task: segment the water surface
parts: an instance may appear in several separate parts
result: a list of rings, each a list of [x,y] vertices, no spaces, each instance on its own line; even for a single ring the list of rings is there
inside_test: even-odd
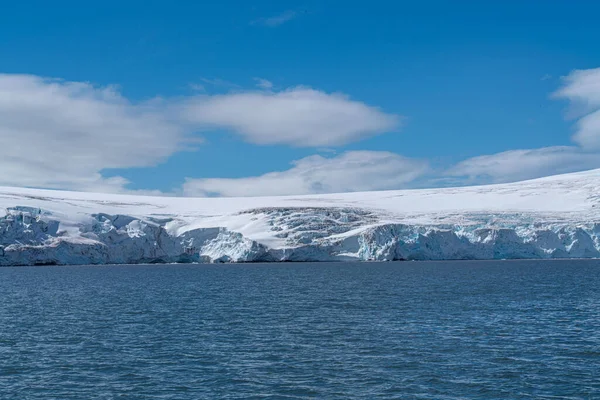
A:
[[[397,263],[200,265],[0,268],[0,399],[249,399],[253,398],[292,399],[312,398],[343,399],[433,399],[600,398],[600,261],[416,262]]]

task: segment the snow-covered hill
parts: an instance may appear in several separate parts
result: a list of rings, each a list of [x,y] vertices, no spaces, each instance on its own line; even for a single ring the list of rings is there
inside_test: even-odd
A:
[[[457,259],[600,257],[600,169],[509,184],[457,188],[371,192],[301,196],[240,198],[191,198],[115,195],[0,187],[0,217],[0,265],[131,263],[162,262],[341,261],[354,260]]]

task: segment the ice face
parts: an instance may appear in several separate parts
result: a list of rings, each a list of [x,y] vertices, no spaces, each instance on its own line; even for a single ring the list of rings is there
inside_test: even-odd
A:
[[[340,261],[357,260],[380,261],[405,260],[540,258],[567,257],[587,258],[600,256],[600,230],[596,224],[584,226],[554,225],[535,227],[530,225],[513,228],[497,228],[486,226],[472,226],[468,235],[462,226],[444,227],[397,224],[372,225],[370,220],[364,225],[342,219],[322,220],[323,210],[304,209],[294,212],[294,223],[278,217],[287,211],[273,210],[281,224],[270,225],[271,234],[285,237],[285,243],[278,247],[269,247],[240,233],[221,227],[195,228],[176,235],[160,225],[131,217],[99,215],[80,225],[79,235],[62,235],[58,229],[60,221],[54,220],[31,219],[13,214],[0,219],[0,265],[136,263],[163,262],[236,262],[305,261]],[[344,213],[348,210],[328,210],[327,213]],[[314,220],[321,221],[314,227]]]
[[[233,199],[194,199],[114,195],[8,188],[0,188],[0,205],[5,209],[0,215],[0,265],[136,263],[159,262],[232,262],[390,260],[472,259],[600,257],[600,207],[596,189],[600,187],[600,170],[512,184],[464,188],[354,193],[330,195]]]

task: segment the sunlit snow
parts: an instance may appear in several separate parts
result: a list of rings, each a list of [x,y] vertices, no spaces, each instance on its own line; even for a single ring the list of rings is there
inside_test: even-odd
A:
[[[0,187],[0,265],[137,263],[154,262],[346,261],[351,260],[460,259],[600,257],[600,170],[583,172],[509,184],[456,188],[370,192],[301,196],[238,198],[190,198],[117,195]]]

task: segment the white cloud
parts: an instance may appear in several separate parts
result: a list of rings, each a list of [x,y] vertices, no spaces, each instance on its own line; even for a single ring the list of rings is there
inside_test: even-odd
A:
[[[461,177],[461,181],[453,180],[454,183],[472,184],[487,183],[503,183],[535,178],[551,175],[578,171],[596,168],[600,168],[600,154],[586,152],[576,147],[570,146],[557,146],[527,150],[512,150],[495,154],[475,157],[460,162],[445,172],[445,176]]]
[[[250,93],[228,97],[223,103],[217,98],[212,98],[213,103],[203,112],[211,115],[215,124],[228,125],[252,142],[266,144],[284,142],[289,144],[317,146],[338,145],[362,136],[391,129],[396,121],[361,103],[349,107],[348,99],[300,88],[273,94]],[[516,181],[600,167],[600,69],[575,71],[563,78],[564,86],[553,95],[571,100],[571,114],[579,116],[573,140],[581,146],[561,146],[514,150],[467,159],[445,170],[438,171],[438,175],[427,181],[430,185],[496,183]],[[422,175],[421,161],[410,160],[391,153],[351,152],[334,158],[310,157],[297,161],[290,170],[241,179],[188,179],[184,192],[200,194],[240,195],[310,193],[380,189],[400,187]],[[288,114],[289,110],[302,119],[304,126],[296,130],[300,124],[292,124],[288,127],[278,123],[277,118],[282,116],[289,122],[295,119]],[[250,107],[245,103],[251,103],[257,107],[236,117],[225,110],[243,110]],[[312,116],[305,117],[301,103],[308,98],[314,109],[305,111]],[[390,179],[386,171],[406,171],[410,175],[398,174],[398,180]],[[328,121],[335,121],[336,130],[327,128]],[[262,127],[263,122],[276,130],[271,131]],[[307,136],[305,132],[317,132],[314,137]],[[337,122],[342,115],[347,124]],[[360,116],[358,125],[351,117]],[[330,132],[326,138],[319,132]],[[312,123],[311,117],[317,118],[318,122]],[[277,107],[269,104],[276,101]],[[344,111],[337,112],[336,107]]]
[[[579,120],[576,125],[578,131],[574,134],[573,138],[578,144],[585,148],[592,150],[600,150],[600,110],[598,110],[585,116]]]
[[[462,161],[445,172],[444,176],[460,177],[460,180],[452,179],[453,183],[459,182],[465,184],[516,181],[556,174],[572,172],[596,168],[600,168],[600,103],[600,68],[596,69],[576,70],[562,78],[563,86],[552,95],[556,98],[565,98],[571,102],[569,115],[578,119],[575,125],[576,130],[572,138],[580,146],[560,146],[523,150],[512,150],[490,155],[479,156]]]
[[[121,95],[116,87],[100,87],[87,83],[50,79],[27,75],[0,74],[0,185],[7,185],[118,192],[126,190],[127,181],[122,177],[104,178],[101,174],[103,170],[108,169],[155,166],[178,151],[192,149],[199,140],[190,134],[199,129],[233,129],[251,143],[314,146],[343,144],[393,128],[398,118],[343,96],[301,88],[280,92],[247,92],[212,95],[201,94],[177,99],[155,99],[140,103],[133,103]],[[209,83],[225,85],[220,79]]]
[[[269,90],[273,88],[273,84],[271,81],[261,78],[254,78],[254,79],[256,82],[256,86],[260,88],[265,90]]]
[[[579,70],[574,70],[568,75],[562,78],[564,86],[555,93],[555,96],[567,98],[576,102],[594,107],[600,107],[600,68],[595,69]]]
[[[563,78],[564,86],[553,95],[556,97],[565,98],[571,101],[571,109],[570,113],[572,116],[581,117],[576,124],[576,131],[573,136],[573,140],[585,149],[594,150],[600,150],[600,68],[595,69],[581,70],[576,70],[572,72],[567,76]]]
[[[200,97],[188,101],[184,116],[190,123],[231,129],[239,134],[248,142],[261,145],[278,144],[305,147],[338,146],[397,128],[399,121],[399,116],[384,113],[378,109],[348,98],[341,94],[331,94],[304,87],[298,87],[278,92],[249,92]]]
[[[0,74],[0,185],[27,186],[117,192],[126,191],[128,181],[120,176],[108,178],[101,176],[104,169],[154,166],[179,151],[194,148],[193,131],[210,129],[231,130],[248,142],[256,144],[324,148],[339,146],[398,128],[401,118],[340,94],[332,94],[303,86],[275,92],[271,82],[256,77],[260,91],[244,91],[230,83],[219,79],[200,79],[205,84],[234,88],[237,92],[214,95],[198,93],[192,96],[135,103],[129,101],[114,87],[100,87],[87,83],[42,78],[37,76]],[[317,193],[398,188],[411,184],[430,170],[426,162],[386,152],[357,151],[329,157],[313,156],[296,161],[290,169],[254,177],[235,179],[188,179],[183,189],[185,194],[234,196]],[[438,180],[428,181],[439,185],[442,181],[464,184],[513,181],[600,167],[600,69],[574,71],[563,79],[564,84],[553,96],[571,101],[571,114],[577,117],[573,139],[579,146],[561,146],[509,151],[467,159],[439,173]],[[191,85],[201,91],[202,85]]]
[[[429,172],[429,167],[426,161],[407,158],[393,153],[372,151],[351,151],[332,158],[327,158],[317,155],[304,158],[293,162],[293,167],[285,171],[268,173],[260,176],[234,179],[215,178],[195,179],[187,178],[183,188],[184,195],[192,196],[206,196],[211,195],[228,196],[253,196],[324,193],[394,189],[402,187]]]
[[[12,75],[0,74],[0,185],[9,185],[108,191],[122,191],[127,180],[119,177],[103,178],[99,173],[102,169],[140,167],[154,165],[184,147],[186,138],[180,124],[170,121],[160,110],[161,104],[157,101],[132,105],[113,87],[98,87],[85,83],[46,79],[28,75]]]

